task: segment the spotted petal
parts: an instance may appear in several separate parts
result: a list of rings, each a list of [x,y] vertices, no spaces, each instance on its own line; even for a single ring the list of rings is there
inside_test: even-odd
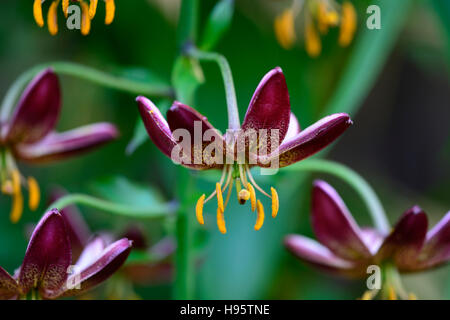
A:
[[[31,237],[20,272],[18,277],[18,281],[21,293],[25,294],[33,288],[38,288],[41,295],[45,298],[50,296],[56,291],[63,287],[67,278],[67,270],[71,262],[71,250],[70,243],[63,218],[57,210],[53,209],[45,214],[36,227]]]
[[[108,123],[96,123],[61,133],[51,133],[44,139],[37,143],[29,145],[20,145],[16,147],[15,151],[18,157],[25,161],[32,162],[48,162],[71,157],[98,147],[114,139],[119,135],[116,127]]]
[[[390,234],[381,246],[376,256],[376,260],[384,260],[389,258],[393,259],[397,267],[402,271],[410,271],[414,270],[417,264],[418,255],[424,243],[427,232],[428,223],[426,214],[420,207],[414,206],[403,214]]]
[[[93,262],[87,265],[82,265],[82,269],[73,275],[72,274],[66,282],[71,285],[60,295],[68,296],[78,295],[100,284],[106,280],[120,268],[126,260],[131,250],[132,242],[125,238],[114,242],[97,255],[95,260],[91,254],[90,260]]]
[[[425,243],[420,253],[420,262],[418,268],[429,268],[434,267],[446,262],[450,259],[450,212],[448,212],[427,234]]]
[[[315,181],[312,196],[312,222],[314,231],[319,241],[330,249],[333,253],[342,258],[350,260],[359,260],[371,257],[371,254],[363,239],[362,231],[358,226],[342,200],[338,194],[330,185],[323,181]]]
[[[4,269],[0,267],[0,300],[3,300],[10,299],[16,296],[19,292],[17,283]]]
[[[297,135],[289,139],[285,139],[277,150],[267,157],[259,157],[258,162],[261,166],[265,166],[269,165],[278,158],[280,168],[290,165],[306,158],[318,152],[327,146],[339,137],[352,124],[349,115],[342,113],[325,117],[304,130],[299,132]]]
[[[294,255],[300,259],[320,268],[329,271],[341,271],[349,272],[355,265],[351,262],[343,259],[337,256],[326,247],[314,240],[300,235],[290,235],[285,238],[284,243],[287,249]]]
[[[36,76],[24,91],[8,125],[4,134],[4,138],[9,142],[13,142],[34,143],[46,136],[49,132],[53,130],[57,122],[59,116],[61,105],[61,95],[58,77],[51,69],[47,69]]]

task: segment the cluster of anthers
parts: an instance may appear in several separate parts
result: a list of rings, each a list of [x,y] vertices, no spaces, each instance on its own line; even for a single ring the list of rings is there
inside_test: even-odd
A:
[[[304,31],[305,47],[308,54],[312,57],[316,57],[322,52],[322,45],[320,35],[324,35],[328,33],[329,29],[335,27],[340,27],[338,42],[340,46],[346,47],[352,42],[356,29],[357,15],[352,3],[348,1],[344,1],[342,5],[333,0],[293,0],[292,5],[276,17],[274,24],[275,34],[280,45],[286,49],[290,49],[296,40],[295,25],[295,18],[301,14],[304,22]]]
[[[244,205],[249,199],[251,204],[251,210],[258,212],[254,229],[259,230],[263,225],[265,217],[264,208],[260,200],[256,198],[255,188],[272,200],[272,217],[276,218],[279,208],[279,201],[277,191],[271,186],[271,195],[264,191],[255,181],[251,173],[248,165],[232,164],[224,166],[220,180],[216,184],[216,188],[208,197],[204,194],[198,199],[196,207],[196,218],[201,225],[204,225],[203,210],[204,204],[210,200],[215,196],[217,199],[217,223],[219,231],[225,235],[226,231],[224,212],[230,198],[234,182],[236,186],[237,197],[239,204]],[[227,192],[225,202],[222,195]]]
[[[1,192],[12,197],[12,205],[10,215],[11,222],[15,223],[19,221],[22,215],[24,207],[24,202],[22,190],[22,186],[26,189],[28,189],[29,197],[28,205],[30,210],[34,211],[38,208],[40,201],[40,188],[35,178],[30,176],[26,178],[21,175],[15,164],[13,159],[8,152],[4,152],[2,158],[2,163],[0,172]]]
[[[99,0],[90,0],[88,5],[84,0],[62,0],[62,9],[66,19],[68,18],[70,1],[79,3],[81,10],[81,23],[80,28],[83,35],[89,34],[91,27],[91,20],[95,17]],[[60,0],[53,0],[49,8],[47,15],[47,22],[49,33],[52,35],[56,35],[58,31],[57,10]],[[46,0],[34,0],[33,12],[35,21],[40,27],[44,27],[44,21],[42,9],[42,4]],[[103,0],[105,3],[106,12],[105,19],[105,24],[108,25],[113,22],[115,14],[115,4],[114,0]]]

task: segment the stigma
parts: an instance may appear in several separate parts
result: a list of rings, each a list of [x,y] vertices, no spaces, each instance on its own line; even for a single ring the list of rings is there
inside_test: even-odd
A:
[[[279,208],[279,201],[277,191],[272,186],[270,195],[257,185],[247,165],[233,164],[231,165],[225,165],[222,171],[222,175],[220,179],[216,184],[216,188],[207,198],[204,193],[198,200],[196,206],[196,217],[198,222],[202,225],[204,224],[203,210],[204,206],[207,202],[215,197],[217,200],[217,225],[219,230],[223,235],[227,232],[225,220],[225,210],[230,199],[232,191],[234,185],[236,185],[237,200],[240,205],[244,205],[250,200],[250,208],[252,212],[256,212],[256,221],[254,227],[255,230],[260,230],[264,223],[265,217],[263,204],[257,197],[255,189],[265,196],[272,200],[272,217],[275,218],[277,216]]]
[[[38,208],[40,201],[40,189],[38,184],[35,178],[29,177],[26,179],[22,176],[18,170],[14,168],[8,172],[8,171],[2,173],[1,189],[2,193],[8,195],[12,197],[12,202],[10,214],[10,219],[12,223],[17,223],[21,218],[23,213],[24,207],[24,199],[22,191],[22,187],[28,190],[29,200],[28,205],[30,210],[34,211]]]

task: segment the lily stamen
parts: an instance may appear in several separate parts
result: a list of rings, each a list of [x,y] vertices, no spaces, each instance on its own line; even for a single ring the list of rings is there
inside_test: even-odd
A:
[[[13,199],[12,208],[10,214],[10,219],[12,223],[17,223],[20,219],[22,215],[23,211],[23,196],[21,190],[21,179],[19,171],[16,169],[12,171],[12,195]]]
[[[35,20],[39,27],[43,27],[44,25],[43,15],[42,10],[42,1],[40,0],[36,0],[34,1],[33,10],[33,15]]]
[[[40,202],[40,189],[37,180],[33,177],[28,177],[27,182],[28,186],[29,198],[29,207],[32,211],[36,210]]]
[[[264,215],[264,208],[260,200],[257,200],[257,219],[254,228],[257,232],[263,225],[265,216]]]
[[[56,35],[58,32],[57,13],[57,7],[59,3],[59,0],[55,0],[57,1],[53,1],[50,6],[47,17],[47,21],[49,33],[52,35]]]

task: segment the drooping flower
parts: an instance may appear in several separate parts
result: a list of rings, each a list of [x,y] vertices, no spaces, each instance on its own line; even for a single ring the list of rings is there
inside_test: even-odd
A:
[[[340,27],[338,43],[343,47],[350,45],[356,31],[357,23],[357,17],[355,9],[351,2],[345,0],[342,5],[334,0],[311,0],[307,1],[297,0],[293,0],[292,5],[275,18],[274,25],[275,34],[278,41],[283,48],[288,49],[292,48],[296,39],[296,31],[295,20],[300,14],[303,24],[305,47],[306,51],[311,57],[315,57],[319,56],[322,50],[322,45],[320,35],[326,34],[330,27]]]
[[[312,196],[312,227],[319,242],[300,235],[290,235],[285,238],[285,244],[289,251],[299,258],[320,269],[346,277],[357,278],[368,277],[368,267],[374,265],[379,267],[383,275],[382,296],[393,300],[398,296],[403,299],[411,299],[416,297],[412,294],[408,294],[403,287],[399,278],[399,273],[406,273],[417,272],[437,267],[449,261],[450,257],[450,212],[427,233],[428,222],[426,213],[416,205],[405,212],[389,234],[384,234],[373,228],[360,228],[355,221],[337,192],[324,181],[315,181]],[[364,293],[362,299],[373,299],[381,289],[375,288]]]
[[[150,138],[163,153],[174,160],[179,156],[181,147],[183,155],[176,161],[186,167],[197,170],[222,169],[222,175],[214,191],[210,196],[202,195],[196,204],[196,215],[199,223],[204,225],[203,212],[203,205],[216,195],[217,201],[217,222],[220,232],[226,233],[224,211],[230,197],[232,188],[235,182],[239,204],[244,204],[250,199],[252,211],[258,211],[254,229],[259,231],[264,221],[264,209],[261,201],[256,199],[255,188],[272,200],[272,217],[276,217],[279,207],[277,191],[272,186],[270,194],[257,185],[249,168],[256,166],[264,168],[276,166],[276,169],[284,167],[311,156],[325,147],[341,135],[352,123],[347,114],[336,114],[325,117],[301,132],[298,120],[291,112],[287,85],[281,69],[276,67],[264,77],[257,88],[250,103],[241,129],[228,131],[223,137],[208,121],[205,117],[192,108],[176,101],[167,113],[167,121],[156,106],[145,97],[137,97],[139,109]],[[177,134],[187,132],[191,138],[180,138]],[[228,188],[228,192],[224,201],[223,195]],[[206,141],[214,141],[209,145]],[[195,138],[200,135],[200,141]],[[211,144],[215,146],[212,151]]]
[[[40,194],[37,182],[33,177],[24,178],[20,173],[16,164],[16,160],[32,163],[48,162],[67,158],[101,145],[117,137],[118,131],[113,125],[106,123],[96,123],[58,134],[54,131],[59,115],[61,107],[61,95],[58,77],[51,69],[47,69],[36,76],[24,91],[11,117],[0,125],[1,132],[0,137],[0,153],[2,161],[0,167],[0,184],[2,193],[10,195],[14,198],[10,215],[12,223],[19,221],[23,211],[23,198],[21,186],[28,188],[29,194],[29,208],[34,211],[38,206],[40,201]]]
[[[62,10],[66,18],[68,18],[70,2],[79,3],[81,10],[80,29],[82,34],[85,35],[89,34],[91,26],[91,20],[95,17],[98,4],[98,0],[90,0],[88,5],[87,1],[81,0],[62,0]],[[60,0],[52,0],[47,15],[47,22],[49,33],[52,35],[56,35],[58,31],[58,26],[57,17],[58,13],[57,10]],[[42,9],[42,5],[46,0],[34,0],[33,11],[34,18],[36,22],[40,27],[44,27],[44,19]],[[114,0],[104,0],[106,9],[105,24],[109,25],[113,22],[115,14],[115,4]]]
[[[126,261],[131,249],[131,241],[125,238],[119,240],[106,247],[96,239],[90,242],[86,247],[75,265],[72,265],[72,252],[69,237],[64,220],[57,210],[53,209],[43,216],[33,232],[27,248],[23,262],[18,272],[13,277],[0,267],[0,299],[23,299],[27,298],[38,299],[53,299],[81,294],[93,288],[108,279]]]

